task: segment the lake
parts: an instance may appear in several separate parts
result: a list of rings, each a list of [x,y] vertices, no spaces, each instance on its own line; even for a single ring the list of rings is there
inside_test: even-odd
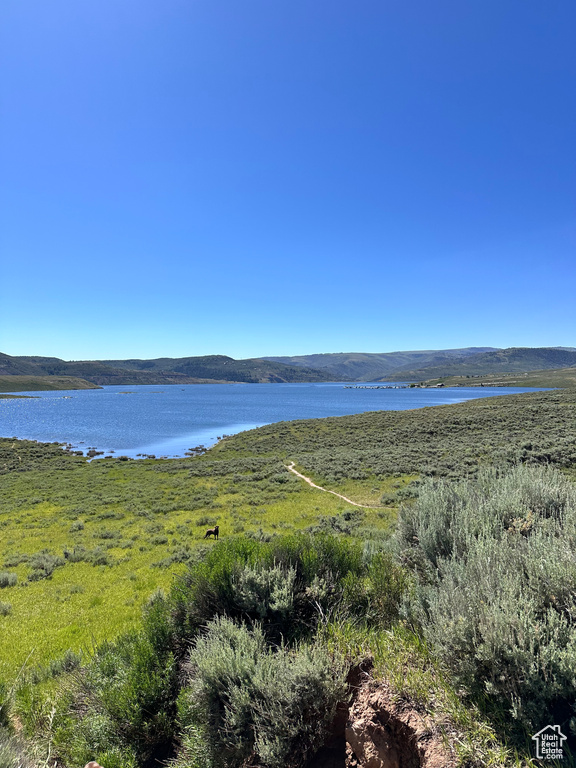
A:
[[[155,386],[107,386],[99,390],[60,391],[20,393],[31,395],[34,399],[0,400],[0,436],[70,444],[76,449],[86,452],[88,448],[133,457],[143,454],[153,454],[159,457],[182,457],[188,449],[199,445],[212,446],[223,434],[231,434],[278,421],[336,416],[379,410],[405,410],[536,390],[521,388],[396,389],[354,389],[348,384],[330,382],[302,384],[223,384]],[[361,387],[371,386],[363,381]]]

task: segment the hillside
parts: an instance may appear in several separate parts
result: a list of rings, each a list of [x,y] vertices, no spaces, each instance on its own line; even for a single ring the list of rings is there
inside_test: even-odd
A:
[[[540,370],[522,373],[492,374],[481,376],[459,376],[443,377],[439,379],[432,379],[425,382],[429,387],[441,383],[448,387],[478,387],[482,386],[503,387],[531,387],[572,388],[576,387],[576,367],[558,369]]]
[[[463,403],[403,411],[379,411],[346,416],[275,423],[228,437],[210,450],[210,458],[220,460],[249,455],[255,457],[274,455],[294,459],[303,471],[325,486],[345,494],[365,482],[368,489],[375,478],[390,476],[397,472],[409,476],[415,474],[455,478],[473,474],[487,464],[512,465],[520,462],[535,463],[551,463],[561,467],[576,466],[576,447],[572,433],[576,426],[576,393],[573,388],[562,391],[534,392],[477,399]]]
[[[405,368],[400,370],[404,379],[414,381],[425,380],[449,376],[474,376],[503,373],[519,373],[552,369],[570,368],[576,366],[576,350],[559,348],[509,348],[480,353],[460,358],[453,361],[410,369]],[[383,375],[380,380],[394,380],[399,371],[394,374]]]
[[[487,347],[471,347],[460,349],[405,351],[386,353],[340,353],[287,357],[236,359],[222,355],[174,358],[66,361],[53,357],[31,356],[13,357],[0,353],[0,376],[73,377],[96,385],[181,384],[237,382],[250,383],[286,383],[336,381],[421,381],[453,376],[471,376],[496,375],[561,369],[576,367],[576,348],[520,348],[498,349]]]
[[[108,360],[103,363],[119,369],[152,373],[170,372],[191,377],[224,381],[237,381],[255,383],[333,381],[339,379],[334,374],[311,367],[306,367],[280,363],[263,358],[236,360],[230,357],[221,355],[211,355],[209,356],[178,358],[161,358],[153,360]]]
[[[33,391],[66,390],[95,389],[101,388],[98,385],[76,377],[56,376],[50,376],[0,375],[0,392],[22,392]]]
[[[401,351],[385,353],[333,353],[286,357],[268,357],[264,359],[295,366],[307,366],[326,371],[343,380],[349,378],[355,381],[374,381],[400,370],[418,368],[431,365],[449,364],[454,359],[463,359],[468,356],[493,350],[493,347],[471,347],[462,349]]]
[[[235,360],[229,357],[218,355],[181,358],[165,358],[150,360],[65,361],[58,358],[34,356],[13,357],[0,353],[0,376],[23,375],[41,377],[70,376],[80,378],[97,385],[186,384],[217,382],[267,383],[335,381],[339,378],[328,372],[278,363],[261,359]]]
[[[0,352],[0,376],[25,375],[37,376],[38,375],[46,375],[35,362],[29,362],[31,358],[21,357],[13,357]]]

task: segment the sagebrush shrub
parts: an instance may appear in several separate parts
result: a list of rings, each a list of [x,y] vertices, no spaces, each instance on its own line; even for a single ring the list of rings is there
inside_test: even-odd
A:
[[[576,495],[573,485],[560,473],[547,467],[519,467],[501,476],[495,471],[481,473],[477,480],[450,486],[443,482],[425,484],[414,507],[402,511],[399,538],[403,547],[418,551],[424,574],[416,594],[415,613],[428,639],[466,685],[478,695],[489,700],[494,708],[505,707],[517,720],[532,727],[562,710],[567,718],[576,701],[573,678],[576,667]]]
[[[282,568],[276,565],[271,568],[258,568],[247,565],[232,576],[235,601],[241,611],[245,611],[249,616],[256,616],[261,619],[269,615],[272,617],[276,614],[280,620],[289,619],[294,609],[296,568]]]
[[[4,588],[14,586],[17,584],[18,579],[17,574],[9,572],[0,572],[0,588]]]
[[[318,745],[337,699],[341,696],[345,667],[312,639],[318,627],[333,615],[387,627],[395,619],[408,582],[406,571],[373,542],[365,543],[327,535],[310,536],[301,534],[274,538],[271,542],[227,538],[203,550],[204,557],[191,556],[187,574],[177,580],[168,598],[158,591],[147,606],[142,629],[101,645],[83,669],[72,672],[70,701],[55,715],[55,753],[64,765],[84,765],[90,758],[115,768],[149,764],[159,753],[166,755],[174,742],[181,744],[175,766],[182,768],[209,768],[212,760],[229,765],[257,754],[264,766],[297,765]],[[194,660],[186,682],[181,670],[192,645]],[[74,669],[77,659],[64,660],[63,670]],[[91,561],[94,553],[77,550],[79,557]],[[210,758],[202,745],[210,733]],[[215,737],[212,726],[217,721],[223,725]],[[59,673],[58,664],[46,674]],[[178,697],[183,684],[186,692]]]
[[[261,765],[276,768],[302,765],[308,755],[321,745],[338,703],[346,694],[344,663],[330,655],[321,645],[270,648],[260,627],[256,625],[251,629],[243,625],[237,625],[227,618],[218,618],[209,624],[206,633],[198,639],[190,654],[189,686],[181,695],[181,713],[185,721],[202,723],[215,765],[240,766],[248,759],[257,755]]]
[[[269,542],[259,542],[247,537],[224,540],[211,549],[204,561],[193,564],[189,571],[180,581],[173,594],[175,632],[183,639],[193,637],[201,626],[219,614],[248,620],[260,620],[264,629],[280,637],[293,638],[310,633],[321,617],[341,602],[344,589],[344,577],[349,573],[361,573],[366,569],[360,544],[325,535],[311,536],[300,535],[277,537]],[[315,589],[319,584],[323,585],[321,590]]]
[[[65,565],[65,559],[61,557],[53,555],[46,550],[44,550],[33,555],[30,559],[29,564],[32,569],[28,576],[28,581],[37,581],[46,578],[50,578],[55,568]]]
[[[199,527],[208,526],[212,526],[216,525],[218,521],[215,517],[204,515],[196,520],[196,525]]]

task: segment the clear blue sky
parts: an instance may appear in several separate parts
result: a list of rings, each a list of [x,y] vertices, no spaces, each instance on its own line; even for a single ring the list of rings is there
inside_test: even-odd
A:
[[[470,346],[576,346],[576,1],[567,0],[379,0],[4,0],[0,12],[1,122],[1,189],[0,350],[9,354],[45,354],[71,359],[229,354],[233,357],[339,351],[383,351]]]

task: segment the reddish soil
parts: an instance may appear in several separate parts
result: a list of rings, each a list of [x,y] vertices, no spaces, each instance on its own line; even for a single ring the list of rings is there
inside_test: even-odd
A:
[[[386,683],[372,680],[365,669],[356,668],[349,676],[348,681],[353,696],[350,706],[340,705],[333,724],[332,733],[326,744],[307,765],[307,768],[456,768],[456,756],[445,742],[439,728],[435,726],[431,718],[406,701],[394,696]]]

